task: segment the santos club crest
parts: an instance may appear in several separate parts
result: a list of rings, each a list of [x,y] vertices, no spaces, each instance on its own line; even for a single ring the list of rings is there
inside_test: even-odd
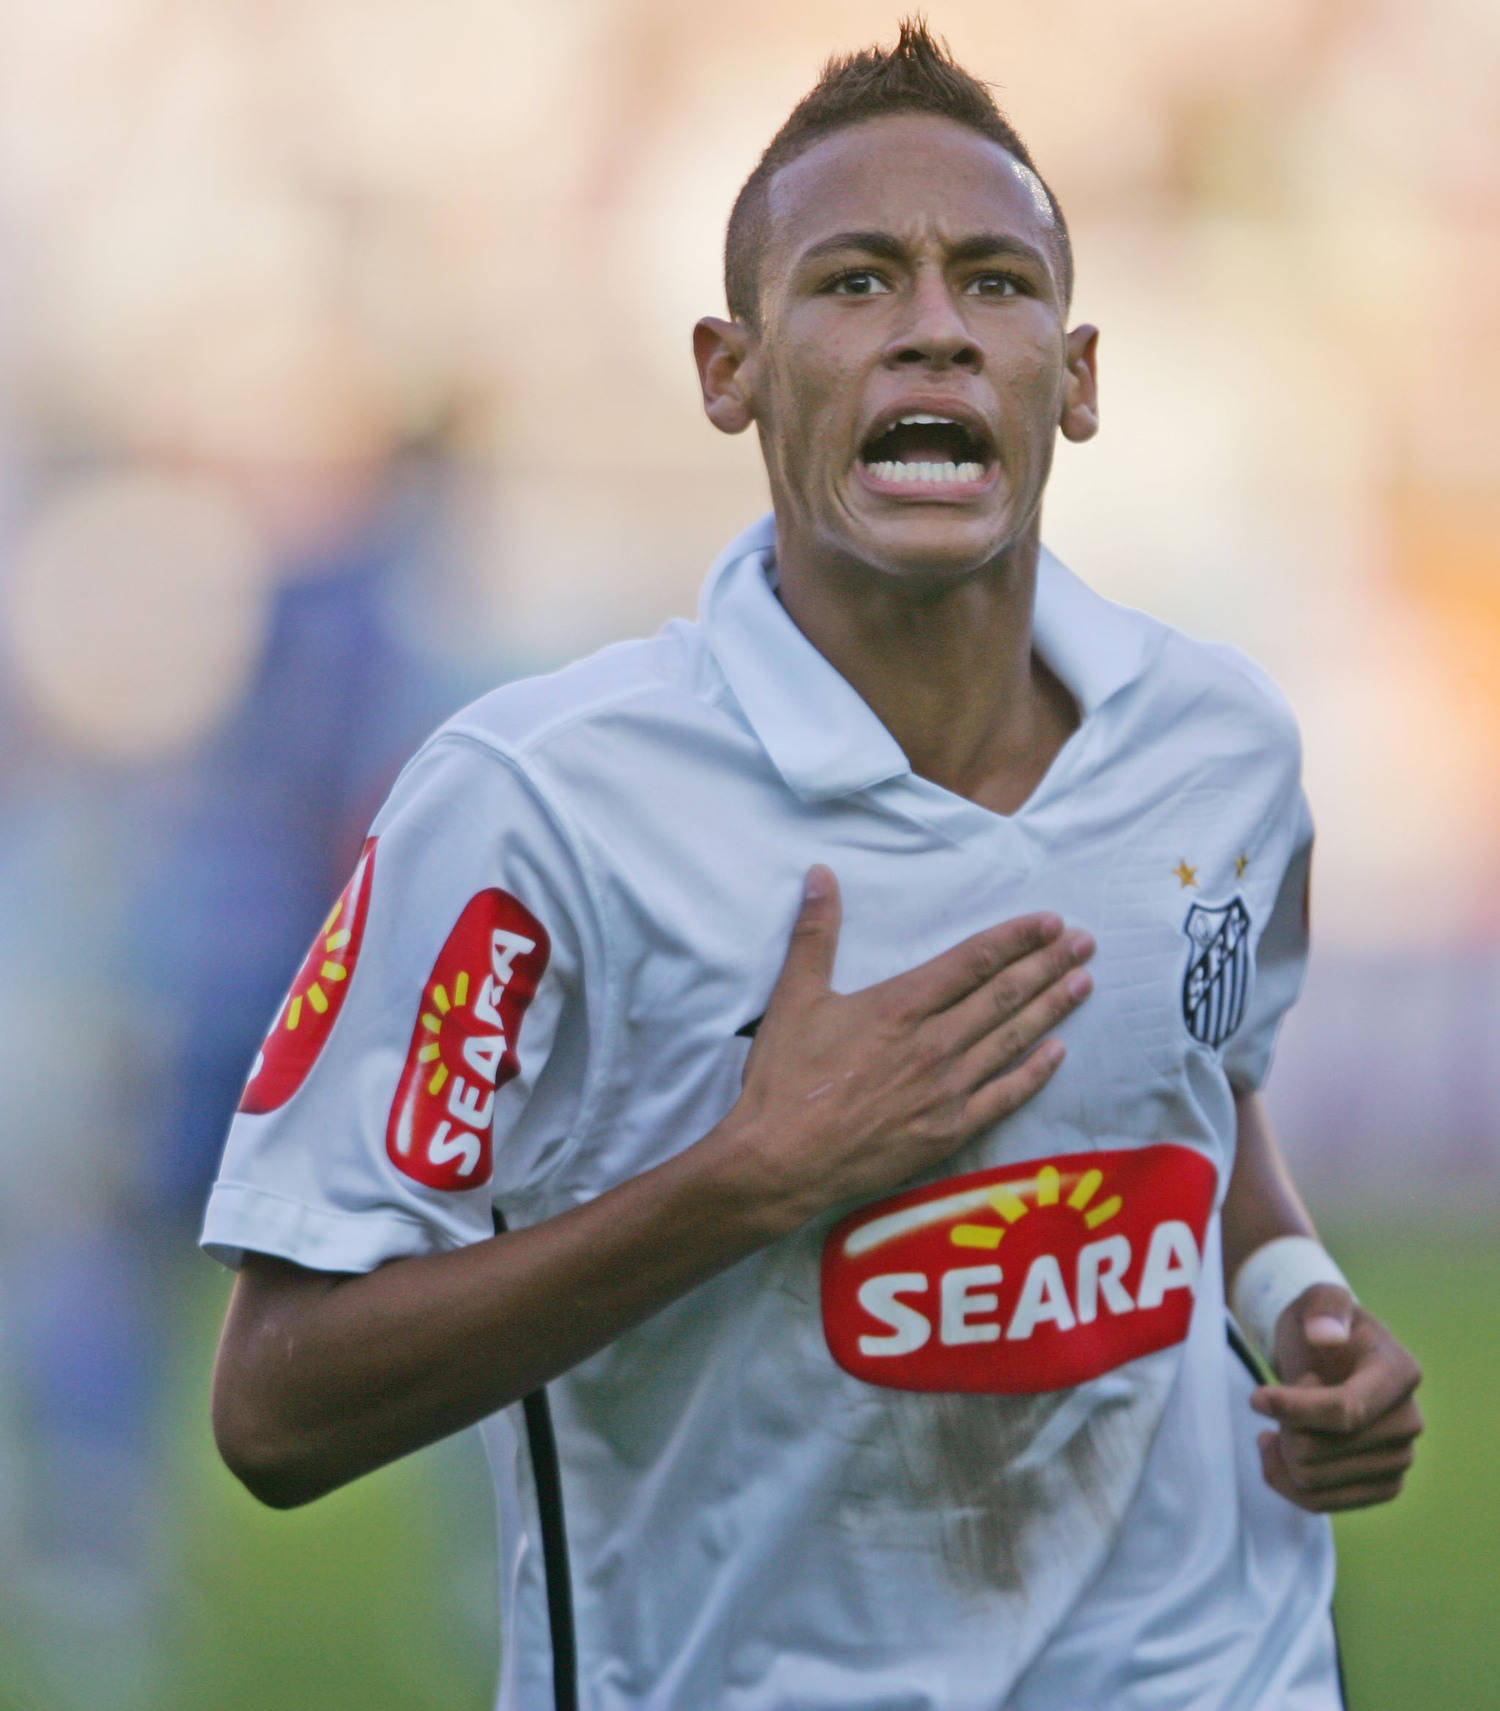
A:
[[[1224,1043],[1243,1020],[1250,984],[1250,915],[1238,895],[1220,908],[1193,904],[1183,925],[1192,947],[1183,985],[1183,1014],[1191,1037],[1215,1049]]]

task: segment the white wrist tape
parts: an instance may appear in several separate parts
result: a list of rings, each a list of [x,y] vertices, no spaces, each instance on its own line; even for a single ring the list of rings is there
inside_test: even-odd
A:
[[[1287,1236],[1264,1243],[1244,1261],[1233,1280],[1230,1303],[1236,1320],[1263,1358],[1273,1361],[1275,1328],[1282,1312],[1306,1290],[1316,1284],[1333,1284],[1353,1293],[1341,1269],[1318,1241],[1307,1236]]]

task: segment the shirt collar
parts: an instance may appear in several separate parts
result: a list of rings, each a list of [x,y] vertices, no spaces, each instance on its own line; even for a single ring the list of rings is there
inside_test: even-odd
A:
[[[1039,555],[1033,619],[1033,646],[1074,697],[1085,720],[1143,673],[1163,627],[1145,614],[1101,597],[1042,545]]]
[[[710,571],[700,602],[700,618],[709,646],[754,732],[790,788],[804,800],[830,800],[909,773],[911,767],[901,749],[864,700],[797,628],[773,592],[774,518],[767,514],[727,546]],[[1039,559],[1033,634],[1038,651],[1077,700],[1085,718],[1139,674],[1145,662],[1150,621],[1095,594],[1043,547]]]

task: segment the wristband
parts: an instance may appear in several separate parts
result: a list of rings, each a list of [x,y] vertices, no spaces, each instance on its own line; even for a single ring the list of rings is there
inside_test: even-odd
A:
[[[1281,1314],[1307,1289],[1318,1284],[1333,1284],[1354,1295],[1341,1269],[1317,1240],[1304,1236],[1288,1236],[1270,1240],[1254,1250],[1238,1269],[1232,1284],[1230,1302],[1235,1319],[1260,1354],[1274,1366],[1274,1331]]]

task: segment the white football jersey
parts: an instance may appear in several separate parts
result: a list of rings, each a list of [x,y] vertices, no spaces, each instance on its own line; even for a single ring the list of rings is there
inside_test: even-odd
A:
[[[998,1711],[1330,1711],[1339,1704],[1330,1622],[1329,1528],[1263,1487],[1245,1373],[1227,1342],[1217,1219],[1234,1156],[1233,1086],[1258,1086],[1302,972],[1309,842],[1294,722],[1277,693],[1247,661],[1099,598],[1045,551],[1038,572],[1034,646],[1078,702],[1081,721],[1024,807],[1001,817],[918,776],[869,708],[791,623],[773,590],[774,529],[766,518],[726,550],[706,584],[700,619],[486,696],[443,727],[406,767],[271,1029],[230,1134],[203,1241],[230,1265],[248,1248],[339,1272],[476,1241],[557,1215],[683,1150],[726,1115],[779,967],[809,865],[835,870],[845,906],[834,985],[852,991],[909,969],[984,926],[1044,907],[1095,933],[1094,995],[1060,1027],[1069,1055],[1042,1094],[929,1176],[871,1204],[839,1207],[703,1285],[484,1428],[502,1512],[502,1711]]]

